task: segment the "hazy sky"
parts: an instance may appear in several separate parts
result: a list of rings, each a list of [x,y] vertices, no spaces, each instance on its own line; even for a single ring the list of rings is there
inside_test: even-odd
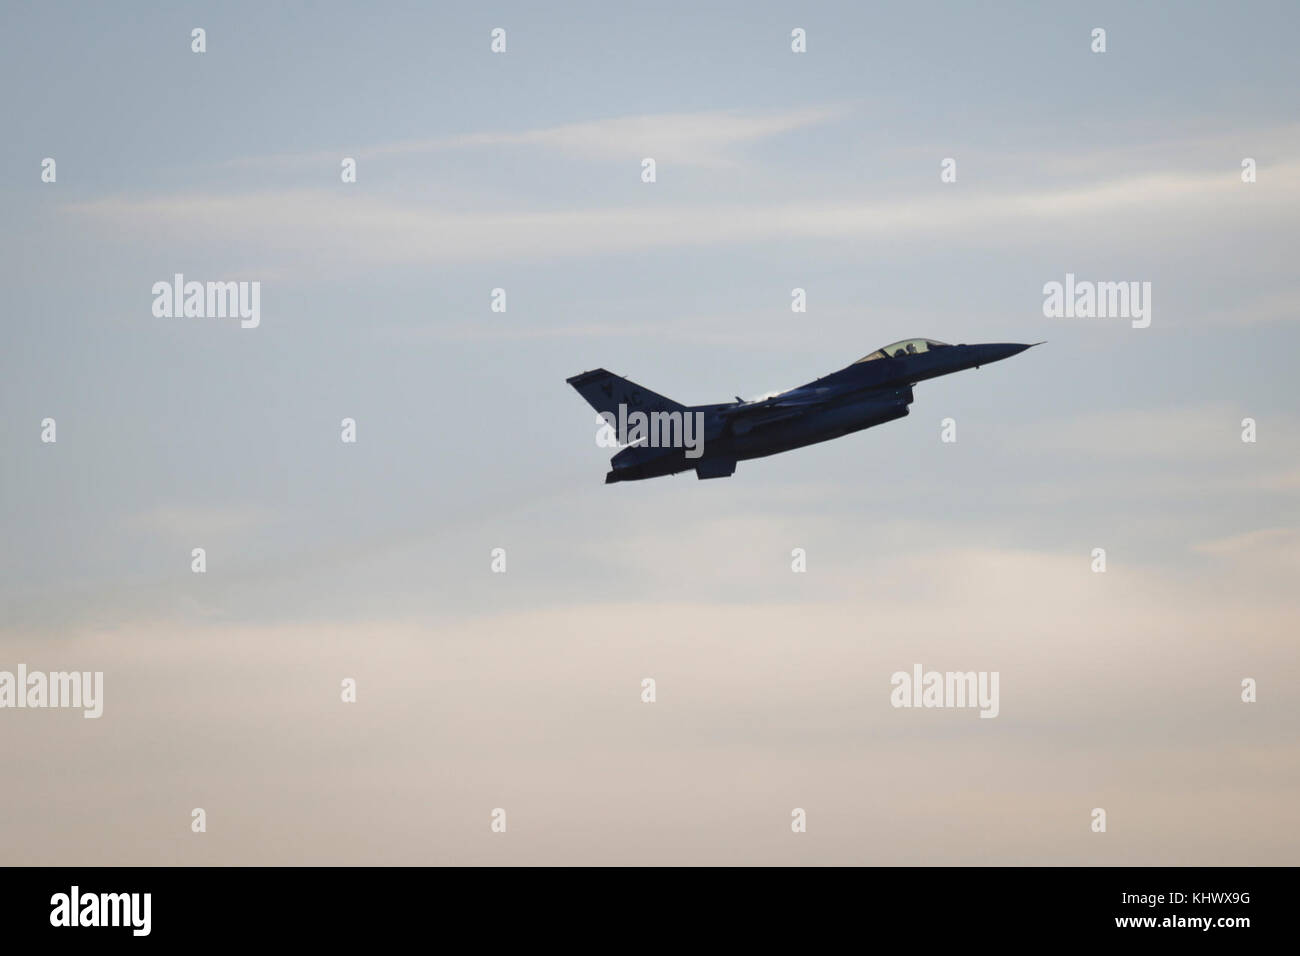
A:
[[[245,4],[5,5],[0,26],[0,277],[7,295],[0,344],[0,670],[103,670],[105,713],[0,709],[2,863],[877,863],[1294,864],[1300,861],[1296,574],[1300,572],[1300,279],[1294,261],[1300,215],[1300,9],[1284,4],[699,4]],[[1048,343],[1006,362],[919,385],[908,419],[738,468],[732,479],[699,482],[692,475],[607,486],[592,412],[563,379],[601,365],[687,404],[801,385],[898,338]],[[1000,715],[890,707],[890,674],[924,668],[1000,672]],[[173,277],[261,282],[261,323],[153,316],[151,286]],[[1043,284],[1065,278],[1152,283],[1152,320],[1043,317]],[[357,183],[340,182],[342,158],[357,159]],[[507,30],[507,53],[489,51],[492,28]],[[207,549],[207,573],[191,573],[192,548]],[[190,832],[192,808],[207,810],[208,832]],[[808,572],[791,573],[791,549],[806,549]],[[1258,681],[1258,703],[1240,701],[1242,679]],[[807,810],[808,833],[790,832],[794,807]],[[507,289],[508,312],[490,311],[492,289]],[[1107,809],[1107,833],[1090,832],[1094,807]],[[340,441],[342,418],[357,420],[357,443]],[[807,289],[808,312],[790,311],[794,287]],[[342,679],[357,680],[357,703],[340,701]],[[508,811],[508,832],[490,832],[495,807]],[[807,30],[807,53],[791,53],[793,28]],[[206,29],[207,52],[191,53],[192,28]],[[656,158],[657,182],[641,182],[642,158]]]

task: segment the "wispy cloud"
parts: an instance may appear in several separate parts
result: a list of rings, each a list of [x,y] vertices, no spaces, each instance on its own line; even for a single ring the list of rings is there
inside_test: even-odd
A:
[[[866,198],[777,203],[652,205],[556,210],[493,210],[451,213],[440,206],[320,190],[281,191],[232,195],[191,194],[137,198],[121,196],[64,206],[69,213],[120,238],[175,244],[223,242],[258,249],[272,267],[288,261],[317,269],[351,263],[391,265],[539,259],[631,252],[648,249],[798,239],[898,241],[942,235],[949,241],[976,239],[982,243],[1026,243],[1054,236],[1066,222],[1075,237],[1094,229],[1111,241],[1129,229],[1178,237],[1185,232],[1187,217],[1212,218],[1222,226],[1239,221],[1257,228],[1272,221],[1290,222],[1300,206],[1300,162],[1272,168],[1265,206],[1241,199],[1243,185],[1219,174],[1152,174],[1072,188],[978,192],[966,190],[904,198]]]
[[[838,824],[827,858],[852,864],[864,845],[881,862],[960,862],[973,850],[960,838],[928,844],[919,836],[942,813],[956,835],[977,831],[984,863],[1113,862],[1115,849],[1076,841],[1088,808],[1113,793],[1128,815],[1160,822],[1155,834],[1139,828],[1122,846],[1130,862],[1189,858],[1280,864],[1294,859],[1297,840],[1285,823],[1295,800],[1291,608],[1221,586],[1216,574],[1188,580],[1151,568],[1093,576],[1078,556],[980,548],[904,558],[864,553],[873,576],[845,574],[838,599],[800,603],[801,575],[773,576],[768,600],[742,605],[675,599],[497,612],[440,624],[385,615],[353,623],[240,624],[144,619],[123,630],[80,628],[59,644],[0,630],[12,659],[107,672],[104,733],[91,738],[73,721],[52,721],[6,742],[13,775],[7,818],[31,823],[5,831],[8,857],[17,862],[133,864],[195,852],[183,826],[159,838],[157,821],[198,794],[237,826],[234,838],[212,844],[206,863],[422,863],[431,845],[454,862],[481,859],[483,838],[466,823],[502,802],[534,831],[564,833],[563,841],[518,841],[512,861],[615,863],[630,853],[650,862],[800,862],[790,842],[765,839],[777,800],[797,778],[799,799]],[[938,669],[990,669],[1001,673],[1001,714],[995,722],[949,711],[903,712],[889,706],[890,674],[915,662]],[[98,814],[50,812],[51,783],[68,780],[93,792],[116,824],[109,840]],[[736,846],[707,839],[674,845],[704,802],[728,806]],[[1244,674],[1267,678],[1273,718],[1241,728],[1238,682]],[[332,803],[308,798],[339,765],[362,767]],[[1281,770],[1266,783],[1206,769],[1241,760]],[[661,573],[689,550],[666,528],[650,567]],[[1187,840],[1209,812],[1233,838],[1225,847]],[[339,825],[353,800],[379,810],[363,833]],[[266,820],[293,820],[288,841],[252,840]],[[352,709],[337,702],[342,677],[357,679],[361,702]],[[731,526],[748,544],[763,544],[771,523]],[[950,801],[954,776],[981,781],[968,798]],[[657,711],[639,702],[640,681],[657,680]],[[574,812],[583,813],[585,840],[567,839]],[[126,785],[104,748],[135,769]],[[433,792],[447,813],[418,813]],[[1075,813],[1034,813],[1045,800]],[[890,787],[878,787],[881,766],[890,768]]]
[[[226,164],[233,166],[295,166],[337,162],[342,154],[368,160],[457,150],[504,147],[533,147],[580,159],[623,161],[651,156],[658,162],[705,168],[724,169],[739,166],[736,148],[764,139],[832,121],[846,114],[842,107],[819,107],[773,112],[727,110],[635,115],[578,122],[521,131],[486,131],[376,145],[361,148],[241,158]]]
[[[1207,554],[1230,555],[1236,556],[1249,554],[1261,559],[1267,558],[1270,554],[1289,555],[1293,564],[1300,553],[1300,531],[1293,528],[1278,527],[1257,530],[1195,544],[1195,550]]]

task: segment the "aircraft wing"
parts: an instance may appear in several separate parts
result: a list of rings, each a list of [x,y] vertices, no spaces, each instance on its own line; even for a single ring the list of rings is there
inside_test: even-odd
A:
[[[794,389],[768,399],[725,407],[718,411],[733,434],[744,434],[754,429],[797,417],[806,413],[811,408],[831,401],[834,390],[825,388]],[[911,388],[886,387],[879,389],[869,389],[853,395],[855,401],[880,402],[883,406],[908,405],[912,400]],[[842,393],[835,398],[845,398]]]
[[[733,418],[765,413],[773,410],[788,409],[802,409],[825,401],[825,396],[807,393],[803,394],[784,394],[756,401],[740,403],[722,408],[719,413],[725,418]]]
[[[721,409],[719,413],[735,434],[743,434],[754,428],[796,417],[809,408],[825,401],[824,396],[809,393],[801,394],[787,394],[758,401],[741,403]]]

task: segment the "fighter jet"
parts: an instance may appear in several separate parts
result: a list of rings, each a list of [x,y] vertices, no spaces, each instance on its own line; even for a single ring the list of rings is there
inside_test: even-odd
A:
[[[907,416],[915,383],[1009,358],[1032,346],[1012,343],[953,345],[926,338],[903,340],[872,352],[842,369],[798,387],[756,400],[688,407],[602,369],[584,372],[566,380],[596,410],[609,445],[622,448],[611,460],[612,470],[605,476],[605,483],[644,479],[694,470],[700,480],[732,476],[739,461],[758,458],[825,441]]]

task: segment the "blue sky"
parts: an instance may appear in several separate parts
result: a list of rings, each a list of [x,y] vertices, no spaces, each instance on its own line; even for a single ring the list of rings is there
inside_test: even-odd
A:
[[[1296,839],[1267,832],[1296,798],[1294,625],[1300,408],[1294,383],[1299,295],[1293,249],[1300,206],[1294,4],[898,5],[823,4],[487,5],[172,5],[8,7],[4,13],[1,272],[8,297],[0,354],[3,638],[14,660],[103,667],[108,699],[102,728],[22,717],[32,771],[112,742],[170,803],[128,805],[136,852],[86,823],[57,859],[245,861],[258,828],[297,806],[239,789],[244,771],[196,743],[236,726],[260,737],[273,710],[322,748],[272,761],[282,794],[311,786],[375,732],[388,740],[367,777],[478,812],[509,796],[537,822],[516,858],[435,820],[426,838],[458,861],[604,860],[618,849],[676,860],[796,862],[796,851],[764,841],[761,821],[801,803],[792,776],[844,818],[845,848],[818,843],[811,860],[907,861],[876,829],[928,806],[957,820],[953,846],[925,845],[928,862],[1168,862],[1175,842],[1188,863],[1295,862]],[[563,379],[602,365],[685,403],[714,402],[794,386],[911,335],[956,342],[1048,340],[1016,360],[919,386],[909,419],[741,468],[726,482],[676,478],[607,487],[591,413]],[[914,662],[1003,669],[1001,717],[959,726],[993,762],[965,817],[943,782],[966,766],[947,725],[881,709],[889,673]],[[262,282],[262,324],[153,317],[151,286],[174,275]],[[1152,282],[1153,321],[1044,318],[1042,285],[1065,277]],[[555,843],[568,800],[636,806],[636,788],[596,768],[652,765],[662,755],[665,816],[637,832],[589,807],[590,842]],[[215,849],[172,840],[158,820],[214,791],[247,828]],[[1143,822],[1103,847],[1077,841],[1070,815],[1096,806],[1098,789]],[[724,800],[748,773],[739,829],[669,840],[699,800]],[[645,672],[671,674],[684,709],[649,731],[635,692]],[[329,819],[307,813],[283,852],[264,861],[321,860]],[[361,727],[336,714],[331,688],[355,670],[376,703]],[[852,824],[850,792],[880,774],[916,780]],[[340,861],[417,862],[397,833],[340,850]],[[69,826],[32,783],[27,853]],[[533,719],[566,756],[548,764],[512,732]],[[141,733],[188,700],[195,713],[175,741]],[[978,838],[981,822],[1016,805],[1036,822]],[[1247,675],[1270,687],[1248,724],[1234,690]],[[454,786],[428,777],[428,741],[443,740]],[[183,774],[158,765],[182,736],[198,748]],[[1195,766],[1251,767],[1235,781],[1200,782]],[[440,736],[460,723],[484,738],[464,748]],[[376,806],[364,788],[338,797],[353,812]],[[508,574],[488,573],[490,548],[508,549]],[[133,687],[131,710],[115,715],[114,686]],[[808,549],[809,573],[790,574],[791,548]],[[194,546],[208,548],[208,574],[189,573]],[[358,183],[339,182],[342,157],[358,159]],[[357,419],[358,444],[339,442],[341,418]],[[507,29],[508,53],[489,53],[491,28]],[[1089,572],[1092,548],[1108,549],[1107,575]],[[791,28],[807,29],[808,53],[790,53]],[[38,441],[44,417],[58,420],[57,445]],[[626,733],[607,742],[589,728],[605,720]],[[957,444],[938,441],[943,418],[957,419]],[[792,288],[807,289],[808,313],[790,312]],[[190,52],[192,27],[207,29],[207,53]],[[1092,28],[1107,29],[1107,53],[1089,51]],[[939,182],[943,158],[957,159],[957,183]],[[57,183],[40,182],[42,158],[57,159]],[[657,182],[639,181],[645,156],[657,158]],[[1258,421],[1257,443],[1239,440],[1245,416]],[[1241,182],[1242,158],[1257,160],[1258,182]],[[505,315],[488,308],[498,286],[510,297]]]

